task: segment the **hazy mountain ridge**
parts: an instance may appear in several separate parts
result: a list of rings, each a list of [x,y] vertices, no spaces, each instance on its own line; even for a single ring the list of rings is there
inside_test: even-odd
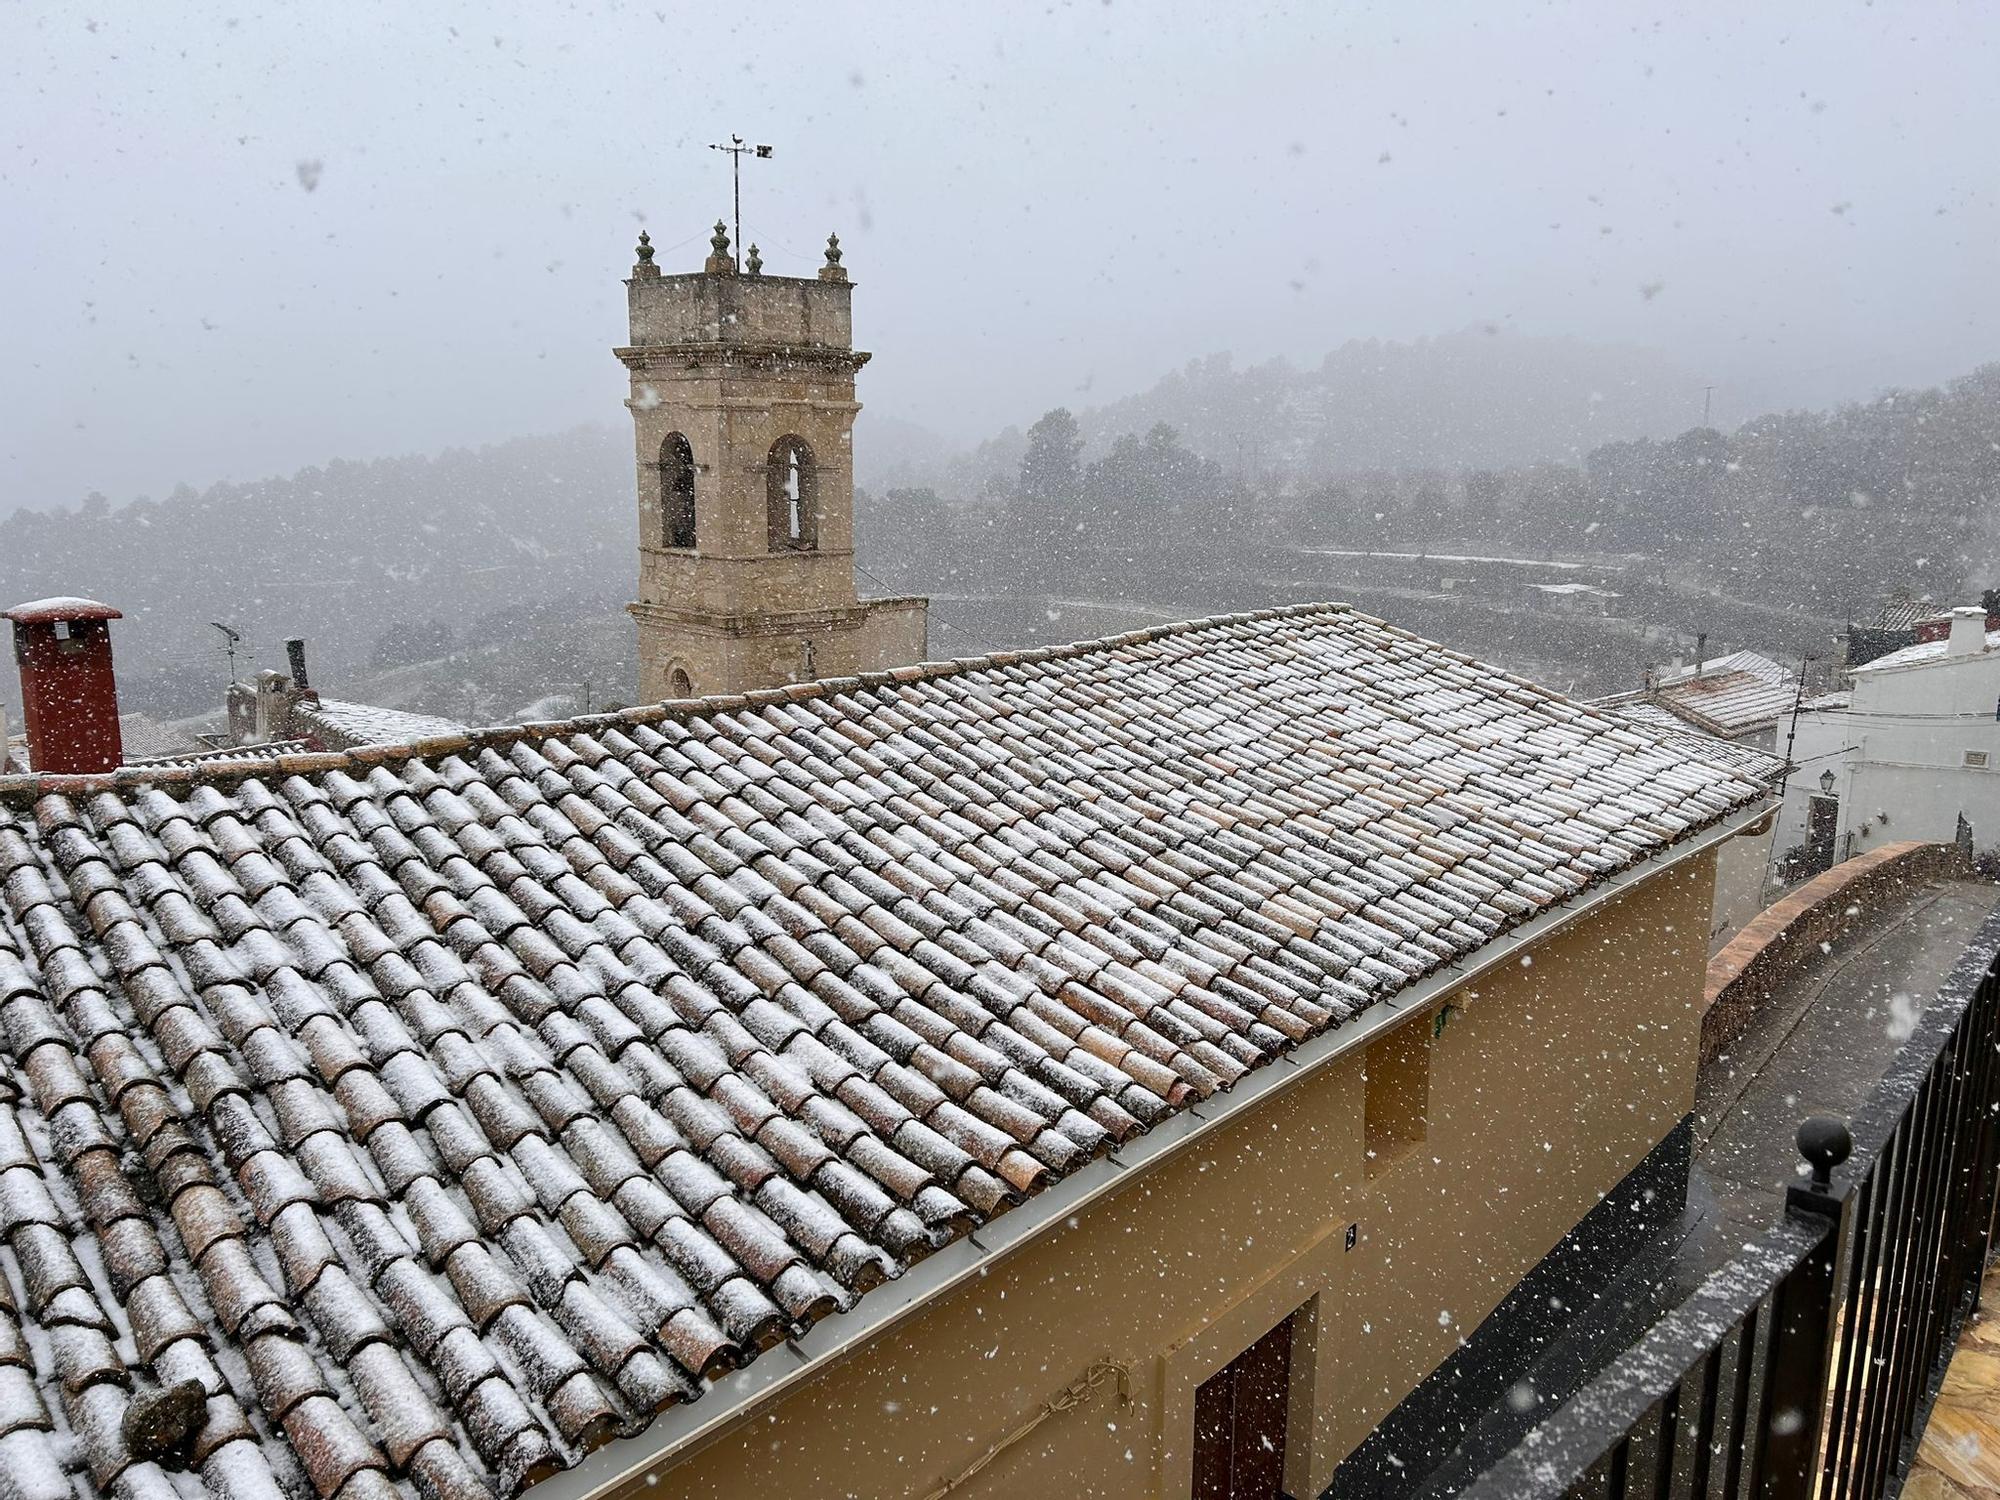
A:
[[[567,596],[629,598],[632,515],[630,454],[622,435],[594,426],[476,449],[356,463],[337,460],[287,477],[191,490],[115,508],[98,496],[69,511],[19,511],[0,519],[0,595],[10,602],[55,593],[82,593],[118,605],[130,621],[118,633],[121,691],[127,706],[174,714],[199,712],[219,700],[227,669],[217,620],[243,633],[237,666],[283,666],[282,639],[293,634],[309,638],[316,677],[334,694],[342,677],[397,655],[396,636],[433,621],[456,633],[491,612],[522,603]]]
[[[1228,467],[1257,471],[1314,472],[1337,468],[1501,466],[1570,459],[1609,439],[1664,435],[1696,424],[1701,414],[1701,381],[1654,351],[1473,328],[1416,342],[1349,341],[1308,370],[1277,361],[1238,368],[1226,353],[1191,362],[1141,395],[1078,414],[1087,443],[1165,422],[1177,428],[1188,445]]]
[[[282,664],[285,636],[309,638],[316,684],[332,694],[363,676],[415,662],[482,662],[458,684],[431,681],[424,694],[434,712],[507,713],[543,692],[572,692],[587,674],[606,698],[630,693],[630,681],[613,681],[630,655],[629,628],[618,614],[635,577],[632,462],[626,433],[606,424],[427,456],[330,463],[281,478],[218,485],[115,508],[99,495],[70,510],[20,511],[0,518],[0,597],[9,602],[55,593],[86,593],[122,607],[130,621],[117,636],[126,706],[177,717],[216,705],[227,673],[217,620],[243,633],[237,671]],[[1667,360],[1629,351],[1474,331],[1410,345],[1349,344],[1309,371],[1274,362],[1239,368],[1224,355],[1193,361],[1140,395],[1077,414],[1082,448],[1108,454],[1116,437],[1170,424],[1221,485],[1222,510],[1254,504],[1258,513],[1205,516],[1200,536],[1239,536],[1246,522],[1291,531],[1297,495],[1362,472],[1454,466],[1505,468],[1507,453],[1557,459],[1581,485],[1580,448],[1693,427],[1678,411],[1700,394]],[[1027,438],[1014,428],[958,455],[922,427],[870,412],[856,431],[857,469],[876,497],[863,511],[864,560],[898,587],[951,588],[955,566],[983,553],[994,507],[971,535],[952,540],[955,506],[903,516],[889,490],[928,484],[946,500],[1013,499]],[[1367,485],[1310,510],[1345,536],[1373,518],[1377,529],[1463,530],[1474,521],[1384,504]],[[985,592],[1049,589],[1034,569],[1048,538],[1004,540],[1001,553],[1027,570],[981,566]],[[1795,441],[1815,448],[1841,429],[1805,416],[1783,420]],[[1954,409],[1977,413],[1988,387],[1968,379]],[[554,650],[567,617],[579,633],[621,633]],[[1855,466],[1855,487],[1883,492],[1875,461]],[[495,651],[519,659],[510,673],[487,661]],[[1628,507],[1648,508],[1652,491],[1639,484]]]
[[[1088,456],[1096,456],[1119,435],[1167,423],[1188,447],[1233,473],[1300,479],[1375,469],[1503,467],[1542,462],[1575,462],[1590,448],[1612,440],[1670,435],[1700,422],[1704,383],[1660,353],[1633,346],[1593,344],[1479,328],[1408,342],[1351,340],[1308,368],[1279,359],[1241,366],[1226,352],[1191,360],[1141,393],[1100,405],[1073,407]],[[1024,426],[1016,424],[964,453],[945,457],[902,448],[887,483],[929,485],[946,494],[977,494],[1013,477],[1027,446]],[[1728,404],[1737,411],[1763,410],[1758,394],[1738,390]],[[864,472],[872,461],[858,450]]]

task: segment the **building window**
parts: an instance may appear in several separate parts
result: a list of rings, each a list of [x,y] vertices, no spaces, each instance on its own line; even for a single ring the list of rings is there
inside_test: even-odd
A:
[[[693,549],[696,545],[695,467],[691,446],[685,435],[675,432],[668,435],[662,444],[659,469],[662,516],[662,544],[668,548]]]
[[[694,696],[692,682],[687,672],[676,666],[669,675],[669,697],[673,699],[686,699]]]
[[[1968,768],[1983,769],[1988,768],[1990,759],[1989,752],[1982,750],[1965,750],[1963,760],[1964,766]]]
[[[1282,1500],[1285,1445],[1295,1314],[1279,1324],[1197,1388],[1194,1405],[1193,1500]]]
[[[786,435],[773,444],[767,460],[767,526],[769,551],[812,551],[817,547],[818,487],[816,462],[808,444],[798,436]]]
[[[1375,1179],[1427,1138],[1430,1066],[1434,1027],[1427,1018],[1415,1018],[1398,1025],[1368,1046],[1365,1055],[1364,1127],[1367,1179]]]

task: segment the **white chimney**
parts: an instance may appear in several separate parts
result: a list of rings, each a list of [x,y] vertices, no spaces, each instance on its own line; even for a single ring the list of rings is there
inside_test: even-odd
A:
[[[1977,655],[1984,650],[1986,635],[1986,610],[1980,606],[1960,606],[1952,611],[1946,655],[1950,657]]]
[[[290,682],[283,674],[267,669],[259,672],[255,680],[254,733],[258,744],[268,743],[278,737],[279,720],[283,717],[283,706]]]

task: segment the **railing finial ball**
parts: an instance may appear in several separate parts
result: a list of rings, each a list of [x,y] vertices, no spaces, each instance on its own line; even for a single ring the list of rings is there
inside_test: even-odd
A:
[[[1830,1185],[1831,1171],[1850,1158],[1853,1148],[1853,1139],[1847,1124],[1838,1118],[1826,1116],[1815,1116],[1807,1119],[1799,1127],[1796,1140],[1800,1152],[1813,1169],[1813,1187],[1823,1190]]]

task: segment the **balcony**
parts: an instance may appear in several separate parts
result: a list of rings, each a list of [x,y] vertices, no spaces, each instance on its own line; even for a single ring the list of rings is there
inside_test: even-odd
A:
[[[1928,1484],[1970,1483],[1981,1413],[1972,1378],[1946,1374],[1975,1306],[1991,1252],[2000,1133],[2000,888],[1921,870],[1897,889],[1875,889],[1867,901],[1827,905],[1842,929],[1800,945],[1794,961],[1764,974],[1748,1024],[1705,1064],[1697,1103],[1694,1184],[1683,1220],[1537,1362],[1534,1370],[1407,1494],[1509,1500],[1548,1496],[1883,1496],[1897,1493],[1913,1471],[1932,1469]],[[1942,1388],[1946,1424],[1960,1440],[1924,1443],[1925,1429]]]

